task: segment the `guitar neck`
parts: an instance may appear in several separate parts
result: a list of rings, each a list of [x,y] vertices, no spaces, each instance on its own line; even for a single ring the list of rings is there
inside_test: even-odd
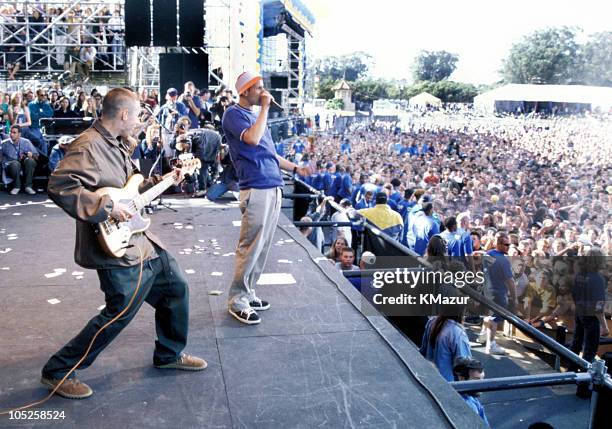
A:
[[[167,189],[174,184],[174,178],[175,177],[171,176],[164,179],[150,189],[145,192],[141,194],[134,200],[137,210],[140,210],[152,202],[156,198],[160,195]]]

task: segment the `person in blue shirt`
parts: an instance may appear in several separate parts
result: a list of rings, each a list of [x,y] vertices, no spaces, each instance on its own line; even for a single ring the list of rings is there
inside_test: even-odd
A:
[[[397,178],[393,178],[390,183],[392,186],[392,191],[390,195],[389,194],[389,199],[394,202],[396,207],[399,202],[402,198],[402,195],[399,189],[401,184],[401,181]]]
[[[408,153],[411,157],[415,157],[419,155],[418,147],[416,142],[413,142],[408,149]]]
[[[575,332],[570,349],[577,354],[583,352],[583,359],[589,362],[593,362],[599,345],[600,325],[598,315],[602,315],[606,301],[606,293],[607,289],[606,280],[599,271],[605,266],[605,258],[600,248],[592,248],[582,257],[578,258],[577,267],[578,267],[571,292],[575,305]]]
[[[406,215],[407,216],[408,212],[416,203],[412,198],[414,191],[413,189],[406,189],[404,192],[404,197],[397,202],[397,209],[404,221],[404,225],[407,221]]]
[[[414,242],[411,249],[423,257],[429,241],[431,237],[439,233],[439,228],[433,217],[433,203],[429,202],[423,204],[421,211],[417,212],[411,220],[412,235]]]
[[[452,216],[447,218],[444,222],[445,229],[440,235],[446,243],[448,254],[448,256],[457,258],[461,257],[461,236],[457,230],[457,222],[455,217]]]
[[[336,202],[339,202],[338,193],[342,185],[342,182],[345,174],[345,169],[340,164],[336,168],[336,173],[334,177],[333,181],[326,195],[333,197]]]
[[[434,363],[443,378],[449,382],[454,381],[453,364],[456,358],[461,357],[472,357],[471,353],[469,341],[464,328],[461,323],[461,318],[456,316],[436,316],[430,318],[426,325],[420,349],[420,353],[428,360]]]
[[[455,381],[478,380],[483,379],[485,375],[483,366],[481,362],[471,357],[459,357],[455,359],[453,366],[453,370]],[[490,427],[485,411],[477,396],[479,394],[470,393],[466,394],[460,394],[468,406],[483,419],[485,424]]]
[[[355,204],[355,209],[358,210],[369,208],[371,208],[375,206],[374,198],[374,194],[370,191],[367,191],[362,199]]]
[[[21,174],[23,169],[25,180],[25,192],[31,195],[36,193],[33,188],[33,182],[34,172],[38,155],[38,151],[30,141],[21,137],[21,129],[17,124],[10,127],[9,139],[3,141],[1,147],[1,157],[6,177],[13,183],[13,187],[10,192],[11,195],[19,194],[21,186]]]
[[[199,93],[192,81],[189,81],[184,84],[184,91],[179,100],[186,108],[188,111],[187,115],[191,122],[191,128],[199,128],[200,124],[200,118],[202,114],[203,105],[199,96]]]
[[[357,196],[357,200],[362,199],[366,192],[370,191],[374,195],[377,193],[382,191],[382,178],[377,174],[373,174],[369,179],[369,181],[364,183],[361,187]]]
[[[56,169],[60,161],[64,158],[65,154],[65,150],[66,145],[72,142],[76,138],[69,136],[62,136],[59,140],[57,144],[53,147],[49,156],[49,160],[48,165],[49,171],[52,172]]]
[[[350,199],[352,195],[353,187],[351,168],[348,166],[344,168],[344,172],[342,176],[341,182],[338,188],[337,197],[338,201],[345,199]]]
[[[48,154],[48,144],[42,135],[41,128],[40,119],[53,117],[54,113],[52,106],[47,100],[47,91],[40,88],[36,90],[37,99],[29,103],[28,106],[30,112],[31,124],[28,133],[24,137],[29,139],[37,148],[40,154],[46,157]]]
[[[301,154],[304,152],[305,148],[305,146],[303,142],[299,139],[293,143],[292,147],[294,154]]]
[[[189,115],[188,109],[182,102],[178,101],[178,91],[174,88],[168,88],[166,95],[166,103],[162,106],[158,115],[158,119],[164,126],[167,130],[173,130],[179,118]]]
[[[518,301],[512,269],[510,261],[506,255],[511,243],[509,237],[504,233],[498,233],[496,244],[496,248],[487,252],[487,255],[494,258],[494,262],[488,268],[488,272],[493,301],[504,308],[509,308],[508,295],[510,298],[510,303],[515,309],[518,305]],[[492,317],[485,318],[485,324],[486,328],[485,335],[486,345],[485,352],[488,354],[506,354],[505,350],[496,344],[495,337],[499,322],[503,323],[503,318],[495,312]]]
[[[465,212],[461,213],[457,216],[457,221],[458,225],[457,232],[461,238],[461,242],[460,249],[461,255],[467,267],[474,271],[474,261],[472,257],[474,251],[473,246],[472,238],[470,232],[470,217],[469,213]]]
[[[324,191],[326,195],[330,195],[329,193],[336,176],[335,173],[336,169],[335,165],[331,162],[326,163],[326,171],[323,177],[323,191]]]
[[[243,323],[251,325],[260,323],[260,318],[256,310],[267,310],[271,305],[256,296],[254,287],[263,271],[273,238],[281,208],[281,190],[284,184],[280,170],[284,169],[305,177],[311,174],[309,167],[300,167],[276,154],[270,131],[267,122],[270,105],[273,99],[270,93],[264,89],[262,77],[247,71],[238,76],[236,86],[240,98],[238,103],[229,107],[225,112],[222,119],[222,125],[229,147],[230,155],[236,171],[240,192],[240,206],[242,213],[242,219],[235,259],[235,269],[228,296],[228,309],[230,314]],[[261,106],[257,114],[252,110],[254,105]]]
[[[323,190],[324,183],[323,182],[324,175],[324,171],[322,171],[322,165],[321,161],[317,161],[316,165],[316,169],[310,176],[310,182],[311,186],[320,191]]]
[[[340,150],[341,154],[350,154],[352,149],[351,148],[351,144],[349,139],[347,138],[345,139],[344,139],[341,145]]]
[[[358,182],[353,188],[351,195],[351,204],[355,207],[358,201],[359,201],[361,197],[360,193],[362,186],[366,183],[367,179],[367,176],[363,174],[362,173],[359,177],[359,181]]]

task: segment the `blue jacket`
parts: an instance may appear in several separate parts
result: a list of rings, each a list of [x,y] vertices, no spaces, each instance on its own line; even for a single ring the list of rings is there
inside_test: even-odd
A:
[[[414,215],[414,219],[411,219],[413,238],[414,236],[414,243],[411,249],[422,256],[425,254],[428,243],[432,236],[439,233],[439,227],[432,216],[427,216],[422,210]]]

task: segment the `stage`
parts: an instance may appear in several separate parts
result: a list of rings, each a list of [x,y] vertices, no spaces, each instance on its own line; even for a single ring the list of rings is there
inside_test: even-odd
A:
[[[248,327],[231,318],[226,308],[227,291],[233,268],[233,256],[239,232],[240,212],[236,202],[211,203],[201,199],[169,199],[178,214],[164,209],[152,215],[152,228],[178,260],[190,284],[190,332],[186,352],[208,360],[208,369],[195,373],[155,369],[151,364],[155,337],[153,310],[147,305],[89,369],[79,372],[77,377],[91,386],[95,395],[79,402],[55,396],[36,410],[64,411],[65,418],[52,421],[10,419],[0,415],[0,427],[158,428],[268,428],[357,427],[438,428],[447,427],[470,428],[484,427],[481,420],[439,375],[436,369],[422,358],[415,347],[381,317],[366,317],[361,311],[360,295],[343,276],[317,253],[283,214],[279,222],[259,296],[271,302],[271,309],[261,313],[262,324]],[[40,370],[50,355],[76,334],[104,303],[95,271],[82,269],[73,262],[75,222],[43,195],[14,197],[0,193],[0,327],[0,409],[6,410],[41,399],[49,392],[39,383]]]

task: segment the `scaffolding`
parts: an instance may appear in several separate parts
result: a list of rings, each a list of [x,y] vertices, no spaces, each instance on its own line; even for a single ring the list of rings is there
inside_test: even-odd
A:
[[[81,59],[81,49],[90,46],[95,47],[97,54],[90,71],[101,71],[121,74],[125,72],[125,59],[123,0],[79,0],[60,2],[51,0],[0,1],[0,68],[5,71],[12,65],[19,63],[21,73],[51,75],[69,70],[73,71],[86,62]]]

